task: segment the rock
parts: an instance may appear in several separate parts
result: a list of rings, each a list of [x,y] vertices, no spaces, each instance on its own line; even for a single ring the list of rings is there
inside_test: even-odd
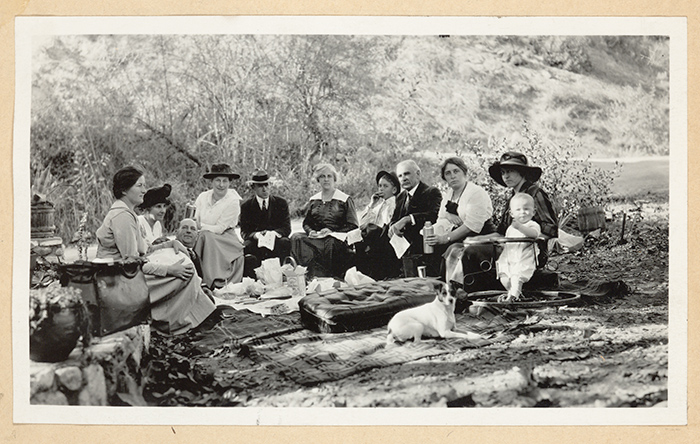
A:
[[[38,392],[51,390],[54,385],[54,378],[55,374],[54,365],[41,363],[32,363],[30,370],[30,387],[31,397]]]
[[[81,388],[83,379],[81,370],[75,366],[69,366],[56,370],[56,375],[59,383],[68,390],[75,391]]]
[[[83,369],[83,377],[85,381],[85,386],[81,391],[78,398],[79,405],[92,405],[103,406],[107,405],[107,396],[105,379],[102,367],[96,364],[93,364]]]
[[[67,397],[63,393],[59,391],[44,391],[38,393],[30,399],[30,404],[51,405],[69,405]]]

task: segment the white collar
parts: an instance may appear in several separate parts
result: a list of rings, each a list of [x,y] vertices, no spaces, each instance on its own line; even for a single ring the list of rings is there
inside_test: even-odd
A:
[[[346,202],[349,197],[348,195],[341,191],[336,189],[331,199],[332,200],[338,200],[342,202]],[[311,197],[309,200],[322,200],[322,192],[319,192]]]
[[[417,189],[420,184],[420,181],[418,184],[409,190],[407,191],[410,197],[413,197]]]
[[[265,199],[260,198],[259,196],[255,195],[255,197],[257,201],[260,208],[264,207],[263,206],[263,203],[265,203],[265,206],[269,208],[269,197]]]

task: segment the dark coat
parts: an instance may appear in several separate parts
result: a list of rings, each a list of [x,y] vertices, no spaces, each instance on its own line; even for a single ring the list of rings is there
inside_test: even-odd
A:
[[[265,231],[275,231],[284,238],[289,237],[291,230],[291,226],[289,210],[287,201],[283,198],[271,195],[269,198],[269,207],[266,215],[261,209],[258,204],[257,200],[254,196],[244,201],[241,205],[241,211],[239,220],[241,235],[245,241],[250,240],[254,232]]]
[[[533,197],[535,205],[535,213],[532,219],[539,224],[542,235],[546,238],[554,238],[558,237],[558,219],[552,203],[549,197],[537,184],[526,181],[522,186],[520,192],[528,194]],[[516,193],[512,192],[509,195],[508,199],[501,215],[500,223],[497,229],[498,232],[504,235],[507,229],[512,222],[512,218],[510,214],[509,206],[510,198]]]
[[[412,215],[415,221],[414,225],[408,224],[405,229],[404,236],[411,244],[409,252],[413,254],[423,254],[423,239],[420,232],[427,220],[434,224],[437,219],[442,199],[442,195],[439,189],[428,185],[421,181],[418,186],[406,209],[405,204],[408,194],[407,190],[402,191],[397,197],[396,208],[392,217],[390,225],[396,222],[405,216]]]

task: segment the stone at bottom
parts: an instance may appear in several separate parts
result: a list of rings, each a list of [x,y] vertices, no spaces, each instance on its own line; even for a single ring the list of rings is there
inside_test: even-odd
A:
[[[33,396],[31,400],[31,404],[50,405],[69,405],[68,399],[62,392],[58,391],[43,391],[45,392],[40,392]]]
[[[55,373],[60,384],[68,390],[75,391],[79,389],[82,385],[82,373],[79,367],[72,366],[57,369]]]
[[[85,386],[81,391],[78,398],[79,405],[103,406],[107,405],[107,395],[104,374],[102,367],[96,364],[93,364],[83,369],[83,377],[85,381]]]

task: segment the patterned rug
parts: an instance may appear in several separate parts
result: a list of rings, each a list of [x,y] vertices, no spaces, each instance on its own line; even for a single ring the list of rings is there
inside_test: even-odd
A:
[[[367,369],[404,363],[427,357],[450,353],[470,348],[476,348],[496,342],[512,340],[529,325],[536,323],[539,319],[525,313],[487,307],[479,309],[479,313],[467,313],[457,315],[457,331],[480,333],[485,337],[477,340],[457,339],[425,339],[418,343],[409,342],[402,345],[386,345],[386,328],[377,328],[372,330],[347,333],[315,333],[308,330],[301,330],[282,334],[256,338],[250,337],[243,343],[250,348],[250,357],[265,363],[285,377],[303,385],[312,385],[320,382],[338,380]]]

